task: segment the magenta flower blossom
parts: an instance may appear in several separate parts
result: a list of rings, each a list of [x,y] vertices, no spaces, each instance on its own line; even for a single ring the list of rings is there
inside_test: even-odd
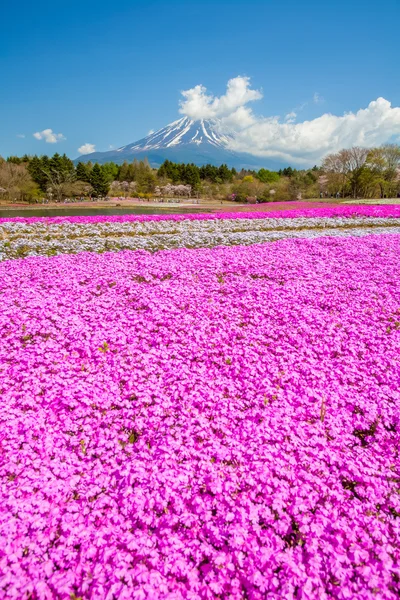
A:
[[[36,257],[0,263],[0,391],[1,395],[0,530],[0,597],[14,599],[229,599],[396,599],[400,592],[399,548],[400,514],[399,406],[400,394],[400,235],[387,234],[357,238],[321,238],[313,240],[287,240],[269,244],[149,253],[145,251]],[[378,208],[391,217],[400,209]]]
[[[327,205],[326,207],[310,208],[303,202],[292,202],[295,208],[291,209],[262,212],[241,212],[213,213],[146,215],[125,214],[117,215],[81,216],[41,217],[8,217],[0,218],[0,222],[15,222],[30,223],[38,221],[49,223],[61,223],[65,222],[78,223],[127,222],[162,221],[203,220],[226,219],[244,219],[286,218],[309,217],[349,217],[362,216],[396,218],[400,218],[400,205]]]

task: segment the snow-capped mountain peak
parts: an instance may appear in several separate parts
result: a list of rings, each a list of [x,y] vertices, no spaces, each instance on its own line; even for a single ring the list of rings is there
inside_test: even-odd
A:
[[[189,144],[193,144],[199,146],[203,144],[211,145],[216,148],[226,149],[228,143],[230,138],[230,134],[222,134],[220,131],[220,123],[216,120],[205,120],[193,121],[187,117],[183,117],[176,121],[138,141],[133,144],[129,144],[118,149],[118,151],[138,151],[155,150],[178,147]]]
[[[193,163],[199,166],[210,163],[218,166],[224,163],[234,168],[259,168],[265,164],[262,160],[250,155],[246,155],[235,152],[230,149],[230,141],[234,139],[234,134],[225,130],[218,119],[203,120],[192,120],[185,116],[133,143],[105,152],[96,152],[77,158],[75,162],[82,160],[103,163],[111,161],[121,164],[125,161],[142,160],[147,159],[153,167],[158,167],[167,159],[173,162],[184,163]]]

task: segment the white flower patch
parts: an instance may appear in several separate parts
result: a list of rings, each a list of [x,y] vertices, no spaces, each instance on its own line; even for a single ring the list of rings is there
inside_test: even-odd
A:
[[[137,222],[63,223],[31,222],[4,222],[0,224],[0,260],[38,255],[70,254],[88,251],[100,253],[108,251],[131,250],[145,250],[153,252],[161,249],[211,247],[222,245],[248,245],[290,238],[311,238],[323,236],[360,236],[375,233],[400,233],[400,218],[360,217],[301,217],[291,219],[270,218],[266,219],[237,219],[193,220],[170,221],[166,220]]]

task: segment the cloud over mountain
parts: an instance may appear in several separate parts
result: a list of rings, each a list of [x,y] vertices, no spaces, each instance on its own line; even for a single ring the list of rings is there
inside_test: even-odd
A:
[[[182,92],[183,98],[180,103],[180,112],[193,120],[218,118],[222,133],[229,131],[231,135],[227,146],[230,150],[249,153],[261,157],[271,157],[292,163],[308,165],[312,162],[317,162],[326,154],[354,145],[369,147],[381,144],[396,136],[400,136],[400,107],[393,107],[389,101],[381,97],[369,103],[367,107],[339,116],[326,113],[312,120],[298,121],[296,113],[292,112],[283,117],[270,117],[256,116],[248,104],[263,97],[260,90],[251,89],[250,78],[239,76],[228,81],[226,93],[218,97],[210,94],[204,86],[198,84],[193,88]],[[313,100],[317,105],[322,101],[322,97],[315,92]]]
[[[79,154],[84,155],[89,154],[95,152],[95,145],[90,143],[86,143],[81,146],[78,149]]]
[[[207,93],[207,89],[203,85],[198,85],[191,89],[182,92],[184,100],[180,101],[180,113],[181,113],[193,120],[220,118],[230,118],[247,104],[252,101],[263,98],[262,91],[250,89],[250,78],[239,76],[228,81],[226,93],[219,98]]]

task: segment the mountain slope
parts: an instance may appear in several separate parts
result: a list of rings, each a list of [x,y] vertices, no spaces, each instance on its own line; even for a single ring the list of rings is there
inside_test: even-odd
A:
[[[227,135],[222,135],[217,132],[218,122],[202,120],[200,121],[192,121],[187,116],[180,119],[153,133],[133,144],[121,148],[120,151],[129,150],[135,150],[139,151],[148,149],[153,150],[163,148],[172,148],[188,144],[192,144],[196,147],[207,145],[217,148],[225,148],[228,143],[231,136]]]
[[[176,162],[193,163],[199,166],[208,163],[218,165],[225,163],[231,167],[256,169],[267,166],[271,168],[282,166],[251,155],[234,152],[228,149],[228,144],[234,135],[227,133],[221,133],[218,120],[206,120],[194,121],[184,117],[135,142],[107,152],[96,152],[79,157],[74,161],[89,161],[103,163],[111,161],[121,164],[125,161],[142,160],[146,157],[153,167],[159,167],[166,159]]]

